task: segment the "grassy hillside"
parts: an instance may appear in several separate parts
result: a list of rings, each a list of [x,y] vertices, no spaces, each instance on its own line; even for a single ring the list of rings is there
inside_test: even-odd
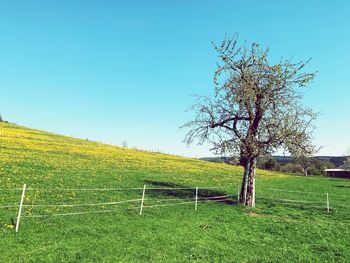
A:
[[[236,204],[236,195],[242,172],[242,168],[174,156],[133,150],[62,136],[5,123],[0,123],[0,229],[0,262],[192,262],[350,262],[350,228],[350,181],[323,177],[305,177],[259,171],[257,177],[257,209],[247,209]],[[139,215],[139,201],[130,203],[63,207],[56,204],[82,204],[109,203],[123,200],[140,199],[144,183],[149,188],[164,188],[146,191],[144,215]],[[11,220],[16,218],[18,207],[4,207],[18,204],[24,182],[28,188],[24,203],[25,205],[19,233],[15,234]],[[195,193],[193,189],[171,190],[167,188],[191,188],[200,186],[198,210],[194,211],[193,197]],[[222,202],[205,202],[210,198],[224,195],[233,195]],[[329,214],[326,210],[326,195],[328,191],[331,209]],[[176,202],[185,204],[163,206]],[[221,187],[217,189],[204,189],[213,186]],[[90,190],[103,188],[112,190]],[[72,213],[76,215],[63,215]]]

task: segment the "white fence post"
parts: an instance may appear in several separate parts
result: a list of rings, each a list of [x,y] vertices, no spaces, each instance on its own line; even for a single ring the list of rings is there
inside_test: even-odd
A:
[[[195,211],[197,211],[198,201],[198,187],[196,187],[195,200]]]
[[[20,220],[22,208],[25,194],[26,186],[26,184],[24,184],[23,187],[20,203],[19,209],[18,212],[17,220],[16,225],[16,233],[17,231],[18,233]]]
[[[239,203],[240,192],[240,188],[238,183],[237,190],[237,203]]]
[[[144,185],[143,189],[141,202],[140,211],[140,215],[142,215],[143,207],[144,203],[144,199],[145,195],[146,185]]]
[[[327,210],[328,214],[330,209],[329,208],[329,197],[328,193],[326,193],[327,201]]]

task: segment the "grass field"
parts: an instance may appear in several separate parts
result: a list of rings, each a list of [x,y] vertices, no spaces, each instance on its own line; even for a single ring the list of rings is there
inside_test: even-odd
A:
[[[350,262],[350,180],[321,177],[306,177],[261,171],[257,171],[257,206],[254,210],[236,204],[237,187],[242,177],[242,168],[174,156],[128,149],[62,136],[5,123],[0,123],[0,222],[0,262],[221,262]],[[223,202],[199,202],[195,212],[193,200],[195,193],[193,189],[172,190],[162,189],[146,190],[144,214],[139,215],[140,201],[118,204],[65,207],[59,206],[24,206],[19,233],[15,233],[11,220],[16,220],[18,207],[2,207],[10,205],[18,205],[24,182],[28,188],[24,201],[24,205],[85,204],[114,202],[141,198],[142,190],[128,188],[142,188],[145,183],[148,188],[169,188],[222,187],[217,189],[199,189],[199,199],[217,196],[232,195]],[[326,209],[326,193],[330,194],[330,213]],[[119,188],[112,191],[86,190],[81,189]],[[147,207],[147,206],[189,202],[181,205]],[[54,216],[69,213],[86,213],[66,216]],[[30,216],[48,215],[42,218]],[[97,211],[106,213],[93,213]]]

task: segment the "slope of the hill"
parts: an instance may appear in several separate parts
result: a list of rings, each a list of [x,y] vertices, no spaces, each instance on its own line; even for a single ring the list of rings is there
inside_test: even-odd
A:
[[[236,193],[242,174],[242,168],[181,157],[128,149],[58,135],[6,123],[0,123],[0,262],[114,262],[118,261],[129,262],[188,262],[196,260],[202,262],[218,261],[223,262],[300,262],[349,261],[349,236],[350,204],[349,197],[350,181],[320,177],[304,177],[259,171],[257,177],[257,209],[247,209],[236,204]],[[24,182],[27,186],[19,234],[14,234],[13,223],[16,219],[21,192]],[[147,187],[143,215],[139,215],[140,200],[144,183]],[[194,188],[200,186],[198,210],[194,211]],[[211,197],[232,195],[221,202],[207,202]],[[326,211],[326,193],[330,193],[330,213]],[[136,200],[136,203],[115,203],[121,201]],[[218,189],[204,189],[213,186],[222,187]],[[175,202],[185,204],[166,206]],[[172,187],[189,189],[167,189]]]
[[[129,187],[143,186],[145,177],[162,182],[173,182],[195,186],[205,185],[210,186],[233,184],[241,179],[242,168],[210,163],[188,158],[123,148],[54,134],[26,128],[12,124],[0,123],[0,143],[2,167],[1,171],[2,177],[8,178],[7,182],[3,181],[4,187],[18,187],[24,183],[29,183],[33,186],[41,185],[45,178],[45,186],[56,187],[62,186],[67,187],[73,186],[90,187],[102,186],[105,179],[108,186]],[[284,176],[271,173],[265,173],[261,176],[283,177]]]

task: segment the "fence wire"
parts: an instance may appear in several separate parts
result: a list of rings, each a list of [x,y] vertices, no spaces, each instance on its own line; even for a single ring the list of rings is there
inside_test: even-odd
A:
[[[160,199],[152,198],[121,200],[105,202],[75,203],[63,203],[57,204],[53,203],[45,204],[40,204],[36,203],[30,204],[23,204],[24,209],[57,207],[58,208],[90,207],[107,206],[117,206],[112,209],[73,212],[63,213],[57,213],[35,214],[24,214],[22,218],[38,218],[62,216],[69,216],[91,214],[110,213],[123,210],[140,210],[140,205],[129,207],[116,207],[123,204],[140,202],[142,208],[151,208],[194,204],[197,210],[197,203],[214,202],[224,202],[231,201],[238,199],[238,195],[228,195],[206,196],[197,196],[198,191],[217,189],[226,189],[229,187],[225,187],[180,187],[176,188],[172,187],[154,187],[146,188],[146,191],[170,190],[172,192],[179,190],[193,190],[197,197],[179,198],[164,198]],[[272,196],[256,194],[256,200],[266,205],[270,203],[275,204],[280,204],[288,206],[304,206],[307,208],[328,209],[334,209],[337,207],[350,208],[350,205],[339,203],[331,199],[330,204],[326,200],[325,196],[341,198],[345,200],[350,200],[348,195],[330,194],[319,192],[314,192],[273,188],[258,188],[261,190],[266,190],[265,195],[267,193],[272,194]],[[88,191],[97,192],[104,191],[108,192],[112,191],[140,191],[145,189],[140,187],[133,188],[53,188],[49,189],[31,188],[27,188],[26,191],[45,192]],[[17,208],[21,205],[17,204],[5,204],[0,206],[0,209]],[[10,189],[0,189],[0,191],[21,191],[24,189],[16,188]],[[155,202],[156,204],[145,204],[142,202]],[[297,198],[289,196],[297,193]],[[301,193],[304,199],[300,199]],[[50,210],[43,210],[46,212]]]
[[[106,213],[118,211],[122,210],[139,209],[140,209],[140,206],[131,207],[115,209],[107,210],[92,211],[82,212],[62,213],[50,214],[29,215],[21,216],[24,218],[39,218],[55,216],[61,216],[80,215],[89,214],[102,213]],[[143,208],[150,208],[168,206],[180,205],[189,204],[195,204],[195,201],[189,201],[185,202],[177,202],[164,204],[150,205],[144,205]],[[218,198],[229,197],[229,195],[225,195],[227,196],[218,196],[210,198],[202,199],[198,200],[197,203],[210,202],[221,202],[231,200],[227,198],[223,199]],[[152,200],[155,201],[168,200],[166,199],[160,199],[156,200]],[[178,199],[179,201],[182,200],[187,200],[185,199]]]

